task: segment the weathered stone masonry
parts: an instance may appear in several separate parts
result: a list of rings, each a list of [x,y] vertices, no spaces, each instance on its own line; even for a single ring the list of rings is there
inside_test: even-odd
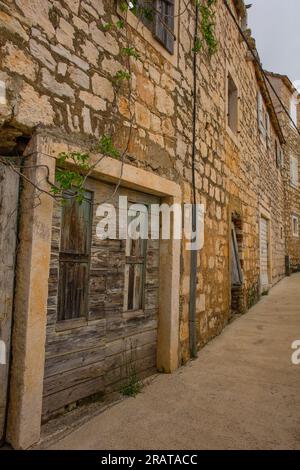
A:
[[[131,111],[135,118],[126,159],[122,191],[145,201],[153,199],[168,202],[191,202],[192,180],[192,49],[194,25],[194,7],[190,6],[175,21],[176,39],[172,55],[143,27],[129,11],[129,37],[141,56],[139,60],[132,60],[132,99],[128,102],[128,88],[123,86],[116,102],[114,75],[127,66],[119,51],[126,46],[125,31],[103,31],[103,25],[118,20],[117,2],[102,0],[8,0],[0,2],[0,81],[5,85],[7,102],[0,105],[0,155],[12,156],[26,152],[28,162],[42,162],[49,166],[53,176],[58,153],[70,149],[86,149],[112,125],[115,146],[122,150],[126,146]],[[33,207],[34,191],[26,185],[21,200],[20,253],[18,257],[11,390],[7,437],[15,447],[26,448],[39,439],[42,420],[91,395],[107,394],[118,387],[126,372],[124,365],[124,344],[135,339],[136,366],[139,373],[147,375],[156,368],[169,373],[189,360],[190,253],[176,241],[149,247],[150,262],[145,284],[149,289],[149,307],[137,317],[126,315],[122,310],[122,293],[124,289],[124,247],[113,241],[100,247],[93,232],[91,248],[92,258],[88,315],[85,324],[62,331],[56,322],[60,234],[60,208],[43,194],[41,206]],[[299,140],[282,131],[282,123],[259,70],[222,2],[218,0],[216,8],[216,34],[219,51],[212,57],[201,51],[197,63],[196,189],[198,202],[205,204],[205,242],[198,258],[196,311],[198,348],[202,347],[220,332],[236,313],[243,313],[257,301],[261,292],[267,290],[285,275],[285,257],[292,249],[287,250],[287,244],[293,243],[293,265],[299,264],[299,240],[290,241],[288,230],[291,206],[299,202],[299,191],[295,190],[293,203],[286,202],[288,145],[299,148]],[[102,194],[120,177],[120,163],[108,158],[98,166],[87,185],[96,193]],[[243,278],[242,286],[232,289],[232,263],[231,240],[232,224],[235,228]],[[236,87],[237,109],[237,128],[233,131],[228,124],[228,76]],[[263,113],[269,116],[269,129],[267,134],[258,126],[258,95],[262,96]],[[230,6],[244,26],[246,12],[243,1],[230,1]],[[278,165],[275,145],[282,147],[285,157],[284,165]],[[176,12],[185,10],[179,0],[174,3]],[[39,293],[33,280],[39,281]],[[255,44],[247,32],[254,49]]]

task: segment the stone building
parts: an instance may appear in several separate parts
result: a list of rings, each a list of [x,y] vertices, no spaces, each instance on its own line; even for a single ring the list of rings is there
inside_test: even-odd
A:
[[[299,92],[291,82],[287,76],[268,72],[271,83],[278,96],[270,89],[271,94],[274,104],[286,142],[284,149],[285,167],[284,177],[285,179],[285,218],[286,240],[287,270],[292,272],[300,270],[300,239],[299,232],[300,210],[299,183],[300,147],[300,136],[298,130],[294,127],[299,125],[300,120],[299,113]],[[290,120],[288,115],[284,112],[280,101],[282,102],[292,118],[293,122]]]
[[[243,0],[228,1],[234,20],[221,0],[215,6],[215,33],[218,44],[217,52],[211,57],[205,47],[194,59],[195,6],[191,3],[185,10],[180,0],[161,0],[159,4],[169,12],[167,23],[150,25],[128,10],[126,17],[127,28],[109,27],[124,17],[119,1],[101,0],[7,0],[0,3],[0,125],[0,149],[6,172],[11,173],[11,161],[23,176],[15,173],[11,185],[0,183],[3,196],[11,205],[1,206],[1,218],[10,220],[5,226],[13,235],[0,237],[2,253],[13,253],[17,243],[17,255],[2,259],[6,295],[1,302],[0,323],[7,346],[7,365],[0,369],[4,384],[0,401],[0,432],[6,426],[6,438],[15,448],[26,448],[40,440],[41,423],[87,400],[113,395],[133,369],[142,378],[156,370],[169,373],[185,363],[236,315],[244,312],[285,275],[285,258],[292,240],[286,227],[290,220],[289,208],[297,214],[296,203],[286,203],[287,148],[290,135],[285,132],[260,68],[241,37],[237,24],[244,30],[256,56],[255,44],[247,27],[247,12]],[[119,195],[127,196],[130,203],[191,204],[193,200],[204,205],[204,244],[195,261],[184,240],[150,240],[134,247],[123,240],[97,238],[97,203],[111,199],[117,207]],[[91,160],[95,165],[86,183],[86,198],[95,204],[58,203],[49,196],[49,182],[54,180],[60,152],[88,152],[105,133],[110,133],[125,161],[91,152]],[[128,58],[121,52],[133,45],[139,57],[129,57],[131,79],[119,86],[115,74],[128,69]],[[18,225],[10,216],[18,207]]]

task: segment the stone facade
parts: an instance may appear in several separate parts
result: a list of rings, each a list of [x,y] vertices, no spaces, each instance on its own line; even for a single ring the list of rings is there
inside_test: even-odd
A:
[[[130,60],[132,73],[130,102],[126,83],[117,93],[114,75],[128,64],[121,52],[127,43],[125,31],[113,28],[106,31],[103,26],[118,19],[119,10],[116,2],[105,0],[33,0],[8,0],[0,3],[0,52],[1,56],[0,79],[6,90],[6,102],[0,105],[0,119],[1,154],[9,156],[21,153],[30,141],[29,148],[53,163],[59,152],[68,148],[85,149],[104,133],[111,129],[115,145],[121,150],[126,148],[132,114],[133,125],[126,155],[126,171],[123,177],[126,187],[172,201],[192,203],[193,85],[193,37],[195,12],[192,4],[185,10],[179,0],[175,1],[175,11],[184,12],[175,18],[176,41],[174,54],[170,54],[129,11],[129,39],[135,46],[140,56],[138,60]],[[295,192],[294,202],[285,204],[287,160],[283,167],[277,165],[275,144],[283,147],[285,138],[289,142],[290,134],[283,134],[267,88],[257,65],[249,53],[223,3],[219,0],[216,7],[216,35],[218,42],[218,52],[210,58],[205,50],[199,54],[196,69],[197,101],[195,176],[197,201],[205,206],[204,247],[198,254],[196,305],[196,331],[198,349],[219,334],[236,313],[243,313],[257,301],[262,291],[267,290],[285,275],[286,242],[289,247],[293,242],[287,230],[289,207],[295,206],[299,193]],[[158,320],[159,325],[157,362],[159,370],[170,372],[190,359],[189,337],[190,263],[191,255],[183,243],[160,248],[160,294]],[[28,408],[28,414],[16,416],[26,401],[14,389],[22,380],[19,375],[29,373],[32,343],[18,349],[18,333],[22,335],[28,326],[24,309],[15,330],[12,394],[16,399],[15,408],[10,411],[9,438],[15,447],[27,447],[38,439],[42,402],[41,380],[36,382],[34,397],[40,402],[39,415],[30,435],[25,436],[33,403]],[[57,212],[45,206],[48,212],[47,229],[47,260],[45,267],[50,273],[48,323],[47,332],[43,331],[39,345],[43,359],[52,346],[53,310],[56,302],[55,269],[55,252],[49,253],[57,241],[49,232],[49,223],[57,228]],[[231,276],[232,264],[231,241],[232,224],[236,225],[238,249],[244,281],[238,290],[232,289]],[[228,124],[228,79],[229,75],[236,86],[237,123],[234,132]],[[117,163],[110,159],[100,165],[96,175],[99,180],[113,181],[118,179]],[[269,118],[268,137],[259,129],[257,95],[262,95],[262,105]],[[262,219],[267,228],[266,279],[262,284],[262,248],[261,233]],[[230,5],[241,25],[245,23],[246,10],[242,1],[232,1]],[[89,325],[91,336],[98,333],[100,342],[105,332]],[[40,214],[46,217],[42,206],[32,210],[32,220]],[[19,355],[29,347],[26,366]],[[46,303],[41,301],[41,312],[46,323]],[[51,365],[46,363],[45,382],[51,387],[47,381]],[[94,371],[83,380],[96,379]],[[33,294],[29,285],[26,295]]]
[[[298,187],[293,184],[291,178],[291,157],[296,159],[298,169],[297,173],[300,174],[300,136],[287,115],[283,110],[274,92],[270,89],[271,94],[286,141],[284,148],[285,168],[284,174],[285,184],[285,219],[286,241],[286,254],[289,258],[288,265],[289,263],[291,271],[298,271],[300,268],[300,245],[299,222],[298,223],[298,234],[294,233],[292,217],[296,217],[300,222],[300,205],[299,182],[298,176]],[[293,97],[299,103],[298,92],[288,78],[288,77],[273,73],[267,73],[279,98],[284,104],[286,109],[290,111],[291,101]],[[298,124],[300,121],[300,108],[298,105]]]

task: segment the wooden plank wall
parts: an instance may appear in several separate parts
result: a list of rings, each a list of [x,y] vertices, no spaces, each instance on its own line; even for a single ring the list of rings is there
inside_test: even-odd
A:
[[[1,351],[5,349],[6,357],[5,364],[0,364],[0,439],[3,434],[5,419],[5,413],[7,401],[7,386],[9,366],[9,356],[11,336],[12,312],[14,284],[14,274],[17,220],[17,211],[19,187],[19,179],[18,175],[8,168],[0,164],[0,266],[0,340],[4,342],[1,345]]]
[[[43,407],[43,419],[47,420],[49,416],[62,411],[68,405],[91,395],[103,395],[120,388],[122,382],[128,373],[128,369],[134,364],[138,373],[142,376],[150,375],[156,368],[156,352],[159,290],[159,240],[149,240],[147,244],[147,261],[145,285],[145,309],[137,312],[123,312],[126,240],[99,240],[96,236],[96,227],[100,219],[96,217],[97,204],[110,198],[114,190],[113,186],[90,179],[87,188],[93,192],[94,199],[88,309],[86,319],[80,319],[69,325],[57,322],[58,268],[60,233],[61,205],[55,204],[53,222],[51,264],[49,282],[48,312]],[[158,199],[148,195],[121,188],[117,195],[127,195],[132,203],[159,203]],[[117,205],[118,201],[108,201]]]

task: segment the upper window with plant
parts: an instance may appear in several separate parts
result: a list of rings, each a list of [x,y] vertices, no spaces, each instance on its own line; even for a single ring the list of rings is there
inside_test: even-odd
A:
[[[152,33],[155,38],[172,54],[174,53],[174,44],[175,40],[174,27],[175,5],[175,0],[133,0],[129,2],[129,10],[137,16],[140,20]]]

